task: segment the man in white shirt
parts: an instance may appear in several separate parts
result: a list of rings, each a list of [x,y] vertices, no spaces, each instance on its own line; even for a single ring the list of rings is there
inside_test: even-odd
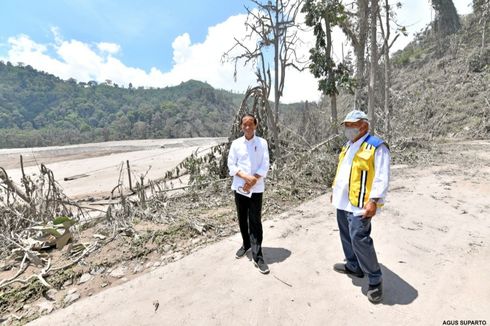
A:
[[[357,277],[363,277],[367,274],[369,281],[367,296],[370,302],[377,303],[382,302],[382,275],[374,247],[373,241],[370,236],[371,230],[371,219],[380,209],[383,204],[388,189],[390,173],[390,154],[388,146],[379,138],[368,134],[369,126],[367,115],[361,111],[355,110],[348,113],[343,122],[345,135],[349,141],[344,145],[339,156],[339,162],[335,179],[333,185],[333,190],[331,200],[337,211],[337,219],[342,246],[344,252],[346,263],[338,263],[334,265],[334,270],[340,273],[348,274]]]
[[[243,257],[250,248],[251,250],[254,263],[261,273],[265,274],[269,273],[269,269],[263,257],[262,248],[263,231],[261,222],[262,198],[265,186],[264,180],[269,169],[269,158],[268,145],[266,140],[255,135],[255,131],[257,127],[257,120],[253,115],[247,114],[241,118],[241,129],[245,135],[233,141],[230,148],[228,159],[229,174],[233,177],[233,182],[231,188],[234,191],[240,230],[243,242],[242,247],[237,250],[236,259]]]

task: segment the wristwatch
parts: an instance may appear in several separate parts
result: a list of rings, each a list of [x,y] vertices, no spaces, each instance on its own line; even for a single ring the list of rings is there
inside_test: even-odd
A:
[[[376,204],[378,203],[379,198],[371,198],[370,197],[369,202],[372,202]]]

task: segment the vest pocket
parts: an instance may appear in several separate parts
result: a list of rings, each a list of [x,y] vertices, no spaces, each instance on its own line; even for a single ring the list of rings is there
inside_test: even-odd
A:
[[[364,151],[360,153],[356,156],[360,159],[356,161],[356,168],[360,169],[361,170],[369,170],[369,160],[371,157],[371,153],[369,152]]]

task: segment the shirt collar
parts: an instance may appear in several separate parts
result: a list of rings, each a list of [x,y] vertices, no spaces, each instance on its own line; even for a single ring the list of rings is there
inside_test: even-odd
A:
[[[366,138],[368,137],[369,133],[367,133],[355,142],[354,143],[350,142],[350,145],[359,146],[363,143]]]
[[[250,140],[248,140],[244,137],[246,136],[242,136],[244,144],[245,143],[254,143],[257,137],[256,136],[255,134]]]

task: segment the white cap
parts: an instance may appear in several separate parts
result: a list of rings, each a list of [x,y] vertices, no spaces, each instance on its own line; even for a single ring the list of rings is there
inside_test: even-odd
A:
[[[346,122],[356,122],[360,120],[364,120],[368,121],[368,116],[363,112],[359,110],[353,110],[347,114],[345,118],[341,123],[342,124],[344,124]]]

